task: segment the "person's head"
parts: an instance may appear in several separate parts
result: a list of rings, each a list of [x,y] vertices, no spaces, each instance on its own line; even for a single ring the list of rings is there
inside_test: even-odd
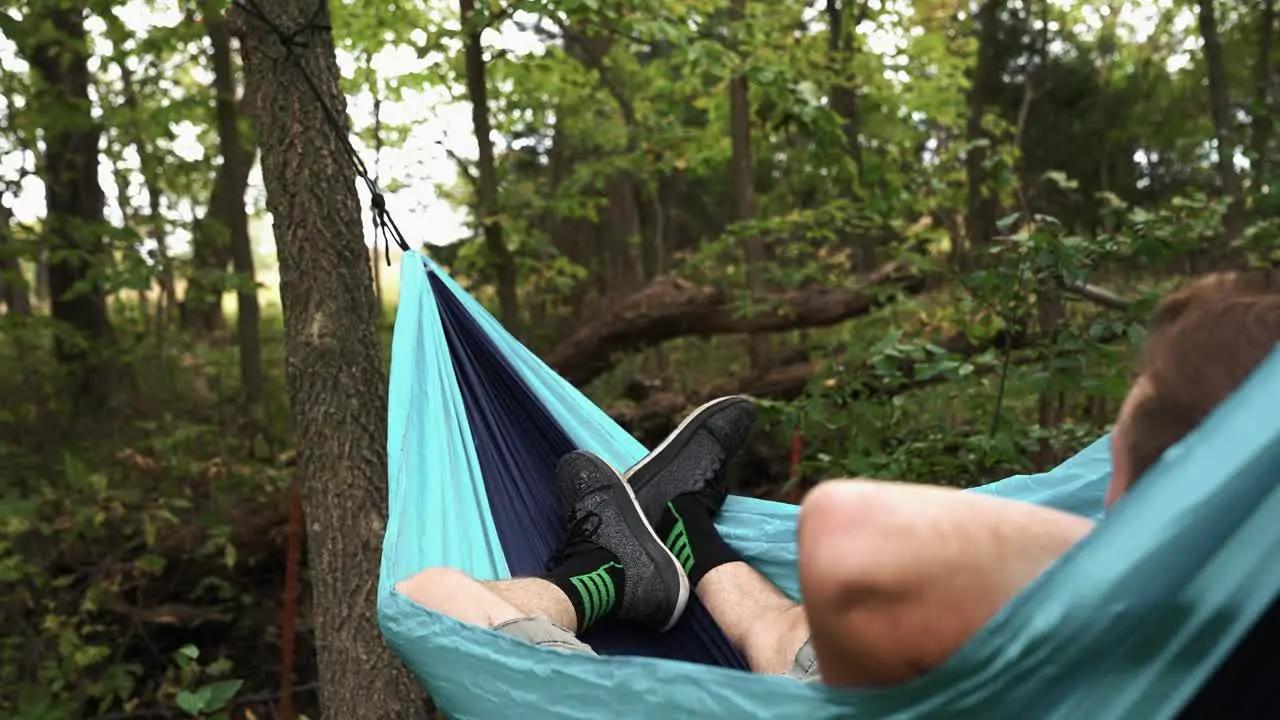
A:
[[[1112,435],[1113,472],[1107,499],[1108,505],[1120,497],[1171,447],[1197,427],[1219,403],[1226,399],[1280,342],[1280,270],[1267,270],[1215,274],[1195,280],[1160,303],[1153,316],[1135,381],[1119,413]]]

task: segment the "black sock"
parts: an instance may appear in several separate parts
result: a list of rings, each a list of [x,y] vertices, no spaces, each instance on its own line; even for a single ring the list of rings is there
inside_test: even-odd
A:
[[[704,500],[695,493],[689,493],[675,498],[669,502],[656,530],[659,537],[682,565],[690,581],[691,587],[695,588],[699,582],[710,570],[727,563],[742,560],[741,556],[725,542],[714,525],[713,512]]]
[[[577,619],[577,633],[582,633],[601,620],[613,615],[622,600],[624,588],[624,577],[621,564],[613,553],[602,547],[592,544],[590,547],[567,556],[559,566],[552,569],[546,578],[562,590],[572,603]]]

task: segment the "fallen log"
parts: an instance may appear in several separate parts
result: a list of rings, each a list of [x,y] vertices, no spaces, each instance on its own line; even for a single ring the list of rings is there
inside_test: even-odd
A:
[[[740,394],[780,401],[793,400],[802,394],[815,376],[829,364],[818,360],[806,359],[761,372],[751,373],[719,381],[695,393],[688,395],[667,391],[653,394],[642,403],[610,410],[610,416],[643,441],[655,437],[660,438],[674,427],[679,416],[687,410],[717,397]],[[947,355],[957,358],[970,358],[992,349],[1015,351],[1028,348],[1034,339],[1025,332],[1001,333],[978,341],[961,331],[948,336],[936,343]],[[914,361],[904,360],[898,364],[897,379],[863,384],[850,395],[852,400],[889,396],[922,388],[946,380],[946,375],[916,377]],[[860,367],[847,369],[837,374],[853,378],[870,378],[878,375],[869,361]],[[1028,362],[1037,356],[1031,354],[1022,362]]]
[[[581,386],[614,367],[616,357],[683,336],[771,332],[826,326],[867,314],[893,301],[899,291],[914,295],[936,285],[936,278],[914,272],[904,262],[892,262],[864,275],[850,288],[817,288],[759,295],[753,299],[759,310],[749,315],[740,314],[735,293],[723,288],[700,285],[672,276],[657,278],[650,285],[622,301],[615,310],[579,329],[546,355],[547,362],[569,381]]]

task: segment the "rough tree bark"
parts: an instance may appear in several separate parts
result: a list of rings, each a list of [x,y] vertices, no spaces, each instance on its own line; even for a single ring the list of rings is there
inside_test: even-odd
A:
[[[20,44],[20,49],[41,79],[43,90],[37,99],[45,116],[58,118],[45,127],[45,151],[41,169],[46,191],[47,215],[44,230],[50,252],[48,274],[52,316],[80,333],[79,341],[60,334],[55,342],[55,354],[70,376],[81,402],[88,407],[104,405],[113,391],[116,368],[108,358],[115,341],[102,284],[92,279],[98,266],[108,257],[103,237],[105,197],[98,179],[100,127],[93,117],[89,88],[91,79],[85,22],[86,8],[84,0],[35,4],[29,21],[32,27],[49,26],[51,33],[35,33],[29,41]]]
[[[757,214],[757,199],[754,184],[754,167],[751,144],[751,113],[748,79],[744,71],[729,79],[731,155],[729,173],[732,212],[730,223],[753,220]],[[763,292],[764,245],[762,236],[752,232],[745,242],[745,259],[748,289],[754,297]],[[762,368],[767,361],[768,337],[752,333],[748,338],[749,365],[754,369]],[[729,10],[729,23],[741,27],[745,22],[746,0],[731,0]]]
[[[262,402],[264,384],[260,332],[260,310],[243,188],[239,194],[229,194],[221,198],[225,205],[219,212],[228,229],[232,262],[237,278],[237,340],[242,399],[252,409]],[[207,33],[211,40],[214,75],[215,103],[220,152],[232,178],[247,177],[252,158],[243,140],[236,100],[237,94],[230,33],[214,2],[204,0],[202,7]]]
[[[255,107],[265,186],[278,248],[285,335],[286,383],[292,407],[303,496],[322,711],[325,718],[395,719],[428,717],[423,694],[382,640],[376,618],[379,549],[386,518],[386,375],[377,332],[377,314],[352,165],[338,134],[346,132],[346,101],[341,92],[334,44],[327,10],[313,18],[317,0],[281,0],[263,4],[273,24],[290,31],[314,19],[315,25],[299,35],[291,60],[275,33],[237,9],[227,18],[241,38],[247,93]],[[323,106],[307,84],[304,70],[323,96]]]
[[[990,138],[983,125],[987,106],[999,80],[996,64],[996,46],[999,35],[999,15],[1004,0],[984,0],[976,16],[979,37],[976,61],[973,69],[968,101],[969,111],[966,128],[966,136],[970,145],[966,155],[967,206],[965,220],[965,246],[952,248],[961,269],[969,267],[973,250],[986,245],[995,234],[997,215],[996,199],[988,192],[986,167]]]
[[[481,226],[487,252],[494,271],[499,301],[500,317],[505,327],[514,334],[519,334],[520,319],[515,258],[506,244],[502,226],[498,219],[498,186],[487,95],[487,81],[484,54],[481,38],[484,27],[477,20],[474,0],[459,0],[460,15],[464,31],[464,57],[467,91],[472,107],[472,121],[478,147],[477,169],[478,179],[477,195],[478,221]]]
[[[1209,93],[1210,109],[1217,149],[1217,166],[1220,185],[1229,202],[1224,221],[1224,248],[1242,235],[1245,223],[1244,212],[1245,208],[1243,188],[1240,177],[1235,168],[1232,135],[1232,123],[1228,80],[1223,49],[1218,31],[1215,7],[1215,0],[1199,0],[1198,23],[1203,42]]]

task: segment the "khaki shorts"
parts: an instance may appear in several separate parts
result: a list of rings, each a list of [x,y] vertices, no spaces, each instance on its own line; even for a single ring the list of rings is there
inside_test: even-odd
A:
[[[593,649],[587,644],[580,641],[573,633],[546,619],[530,617],[512,619],[498,625],[492,629],[533,644],[566,652],[576,652],[594,654]],[[816,683],[821,681],[816,655],[807,639],[797,652],[792,667],[784,675],[806,683]]]

